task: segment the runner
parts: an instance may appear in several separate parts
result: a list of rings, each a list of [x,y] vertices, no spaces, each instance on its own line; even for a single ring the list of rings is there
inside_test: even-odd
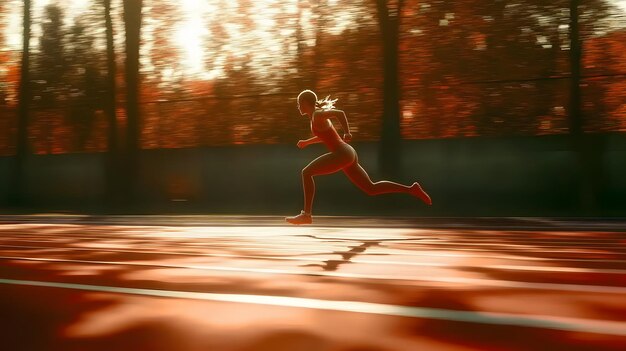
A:
[[[316,143],[324,143],[330,152],[315,159],[302,170],[302,177],[304,197],[304,208],[299,215],[285,218],[287,222],[298,225],[312,223],[312,206],[315,193],[315,187],[314,176],[329,174],[342,170],[354,184],[369,195],[378,195],[388,193],[406,193],[417,197],[428,205],[432,204],[431,198],[422,188],[419,183],[415,182],[410,186],[404,185],[389,181],[372,182],[367,173],[358,162],[358,156],[352,146],[348,144],[352,137],[345,113],[341,110],[333,109],[336,99],[332,100],[327,97],[323,100],[318,100],[317,96],[312,90],[304,90],[297,97],[299,112],[310,119],[311,130],[314,135],[311,139],[301,140],[296,144],[300,149]],[[341,138],[331,122],[332,117],[338,120],[344,133],[343,139]]]

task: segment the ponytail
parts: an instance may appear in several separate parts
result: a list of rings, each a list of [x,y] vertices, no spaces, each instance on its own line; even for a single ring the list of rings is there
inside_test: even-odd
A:
[[[324,98],[325,99],[319,100],[317,100],[315,105],[316,107],[326,111],[331,110],[335,108],[335,104],[338,99],[330,99],[329,95]]]

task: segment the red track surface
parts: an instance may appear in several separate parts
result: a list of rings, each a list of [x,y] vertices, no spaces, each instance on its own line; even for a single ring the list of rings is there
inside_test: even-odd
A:
[[[316,226],[290,227],[275,218],[195,217],[132,217],[0,216],[0,350],[273,350],[383,351],[412,350],[626,350],[626,236],[623,222],[574,222],[533,219],[417,220],[386,220],[334,218],[321,219]]]

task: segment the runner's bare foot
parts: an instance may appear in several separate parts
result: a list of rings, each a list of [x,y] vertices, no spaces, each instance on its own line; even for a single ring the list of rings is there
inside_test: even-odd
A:
[[[419,198],[425,203],[430,206],[431,204],[432,206],[432,201],[430,197],[422,188],[419,183],[415,182],[411,187],[411,194]]]

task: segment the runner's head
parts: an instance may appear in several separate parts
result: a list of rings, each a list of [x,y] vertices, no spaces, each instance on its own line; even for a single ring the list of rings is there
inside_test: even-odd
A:
[[[312,91],[307,89],[302,91],[298,96],[297,100],[298,104],[298,108],[302,116],[303,115],[307,115],[311,116],[315,110],[315,106],[317,102],[317,95]]]

